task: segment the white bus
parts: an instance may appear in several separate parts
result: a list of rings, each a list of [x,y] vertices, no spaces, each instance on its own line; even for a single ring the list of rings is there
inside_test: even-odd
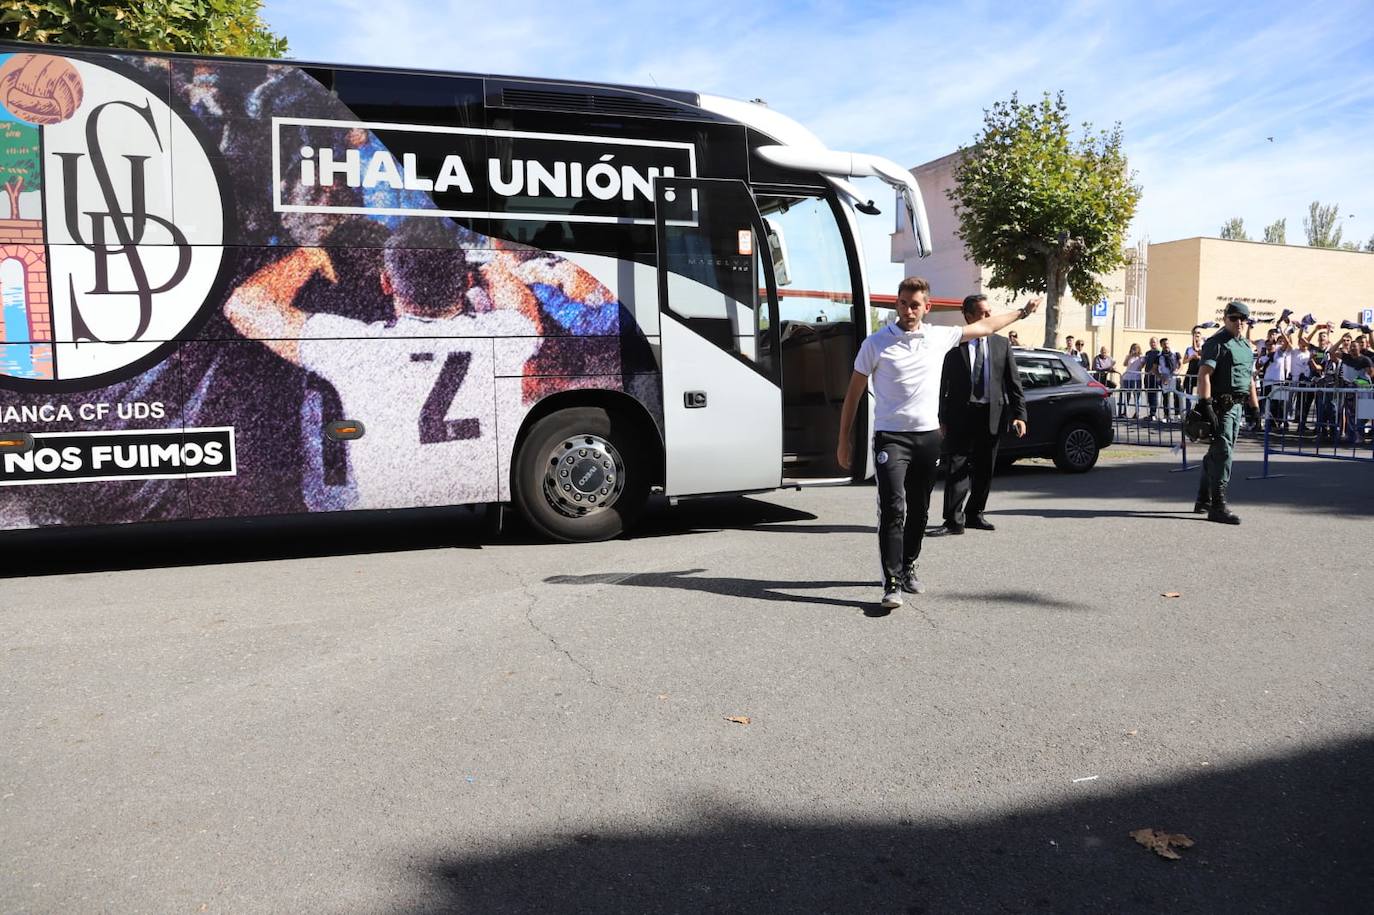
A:
[[[613,537],[630,525],[654,490],[673,497],[849,480],[833,459],[839,411],[870,305],[854,212],[876,210],[850,179],[875,176],[896,190],[898,219],[928,251],[929,234],[918,188],[907,170],[877,157],[826,149],[807,129],[762,105],[686,92],[507,77],[0,44],[0,173],[7,183],[0,223],[0,528],[510,502],[545,536],[572,541]]]

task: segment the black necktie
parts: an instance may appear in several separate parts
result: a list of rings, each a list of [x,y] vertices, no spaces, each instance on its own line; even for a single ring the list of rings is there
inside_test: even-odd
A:
[[[980,338],[975,341],[975,357],[973,365],[973,372],[974,376],[972,394],[973,399],[978,400],[984,399],[985,395],[984,366],[984,341]]]

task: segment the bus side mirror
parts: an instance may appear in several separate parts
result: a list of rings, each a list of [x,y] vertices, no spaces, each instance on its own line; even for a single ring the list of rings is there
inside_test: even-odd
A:
[[[767,245],[774,272],[776,284],[779,288],[791,285],[791,280],[787,262],[788,258],[786,244],[781,226],[773,219],[764,216],[764,221],[767,232]]]

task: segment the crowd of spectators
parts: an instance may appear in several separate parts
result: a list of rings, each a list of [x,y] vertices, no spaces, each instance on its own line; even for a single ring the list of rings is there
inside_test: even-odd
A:
[[[1270,420],[1286,430],[1291,422],[1301,434],[1321,424],[1333,427],[1343,441],[1355,441],[1371,433],[1355,415],[1354,398],[1320,394],[1322,389],[1374,387],[1374,328],[1344,320],[1338,328],[1331,322],[1320,323],[1310,314],[1296,322],[1290,310],[1285,310],[1259,341],[1254,339],[1256,320],[1248,320],[1244,339],[1255,349],[1257,377],[1262,398],[1267,402]],[[1166,337],[1150,338],[1148,350],[1133,342],[1124,358],[1117,361],[1104,345],[1091,361],[1082,340],[1067,336],[1064,350],[1102,383],[1121,390],[1117,395],[1117,417],[1135,419],[1153,420],[1180,417],[1188,410],[1182,395],[1195,391],[1204,340],[1218,324],[1212,321],[1193,328],[1189,345],[1180,353]],[[1289,395],[1269,398],[1276,387],[1289,391]]]

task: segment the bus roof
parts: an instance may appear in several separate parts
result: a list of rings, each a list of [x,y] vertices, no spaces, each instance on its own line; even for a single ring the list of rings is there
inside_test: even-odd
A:
[[[0,52],[59,54],[63,52],[124,55],[300,67],[305,68],[336,69],[407,75],[461,77],[538,83],[568,87],[581,87],[625,91],[649,95],[700,108],[700,94],[691,91],[582,80],[572,80],[523,75],[442,70],[438,69],[281,58],[232,57],[228,56],[79,45],[61,45],[0,39]]]

